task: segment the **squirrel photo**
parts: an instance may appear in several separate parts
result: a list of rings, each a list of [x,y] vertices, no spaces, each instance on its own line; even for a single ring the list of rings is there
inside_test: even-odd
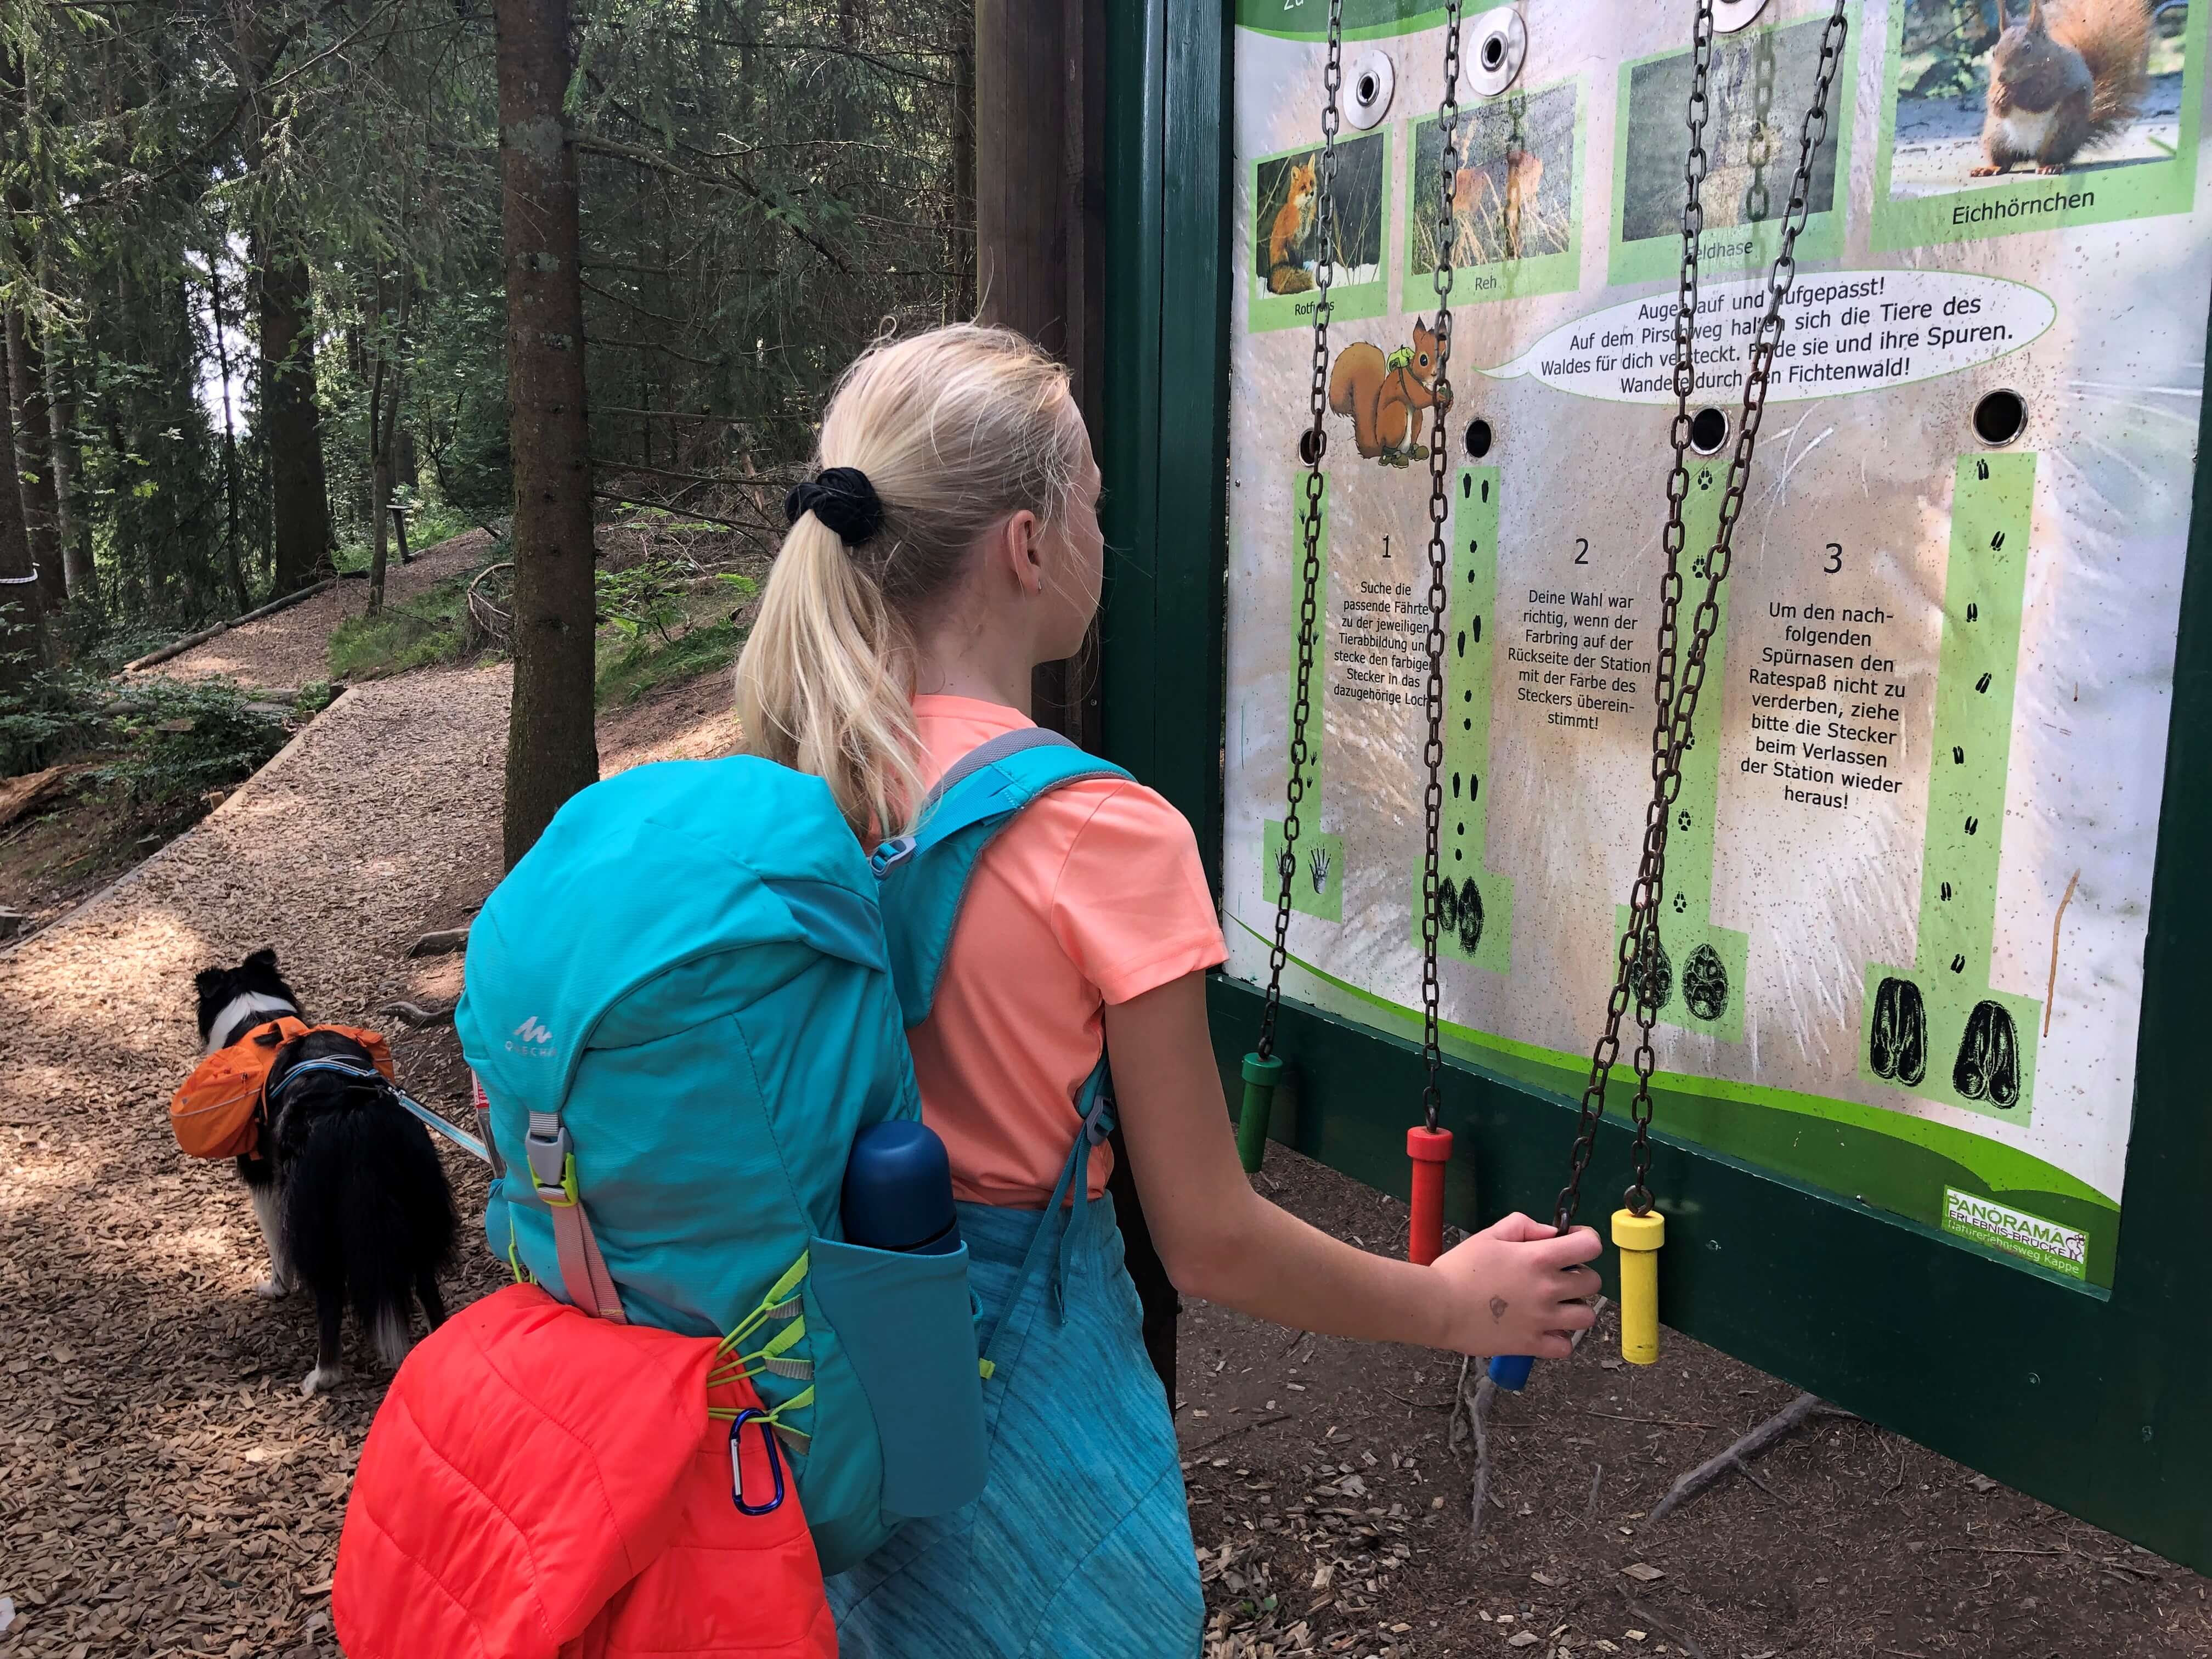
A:
[[[2045,0],[2030,0],[2025,21],[2008,20],[2004,0],[1998,0],[1999,38],[1991,51],[1983,141],[1985,163],[1972,169],[1972,177],[1990,176],[2027,162],[2045,175],[2062,173],[2082,150],[2116,136],[2136,116],[2143,94],[2152,12],[2147,0],[2075,0],[2060,16],[2047,18]]]
[[[1430,451],[1419,442],[1425,410],[1438,405],[1434,388],[1436,333],[1417,321],[1413,331],[1413,344],[1385,356],[1376,345],[1363,342],[1350,344],[1338,356],[1330,375],[1328,398],[1332,411],[1352,419],[1357,447],[1361,457],[1401,467],[1427,457]]]
[[[1311,258],[1316,217],[1316,163],[1311,159],[1290,169],[1285,204],[1276,215],[1268,243],[1268,286],[1271,292],[1284,295],[1312,290],[1316,285],[1313,276],[1303,267]]]

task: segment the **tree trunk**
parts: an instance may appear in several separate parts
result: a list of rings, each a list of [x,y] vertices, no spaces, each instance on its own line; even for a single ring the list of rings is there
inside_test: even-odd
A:
[[[237,606],[237,614],[242,615],[252,608],[240,553],[238,537],[238,500],[240,481],[230,381],[230,367],[224,331],[223,295],[219,268],[220,246],[211,245],[207,251],[212,331],[222,388],[225,516],[225,553],[226,570]]]
[[[392,441],[392,480],[395,488],[404,488],[413,493],[420,488],[420,471],[416,434],[412,422],[403,422],[397,427]]]
[[[594,549],[586,411],[577,164],[562,104],[573,69],[568,0],[495,0],[511,444],[514,477],[513,637],[514,671],[506,780],[503,852],[510,867],[532,847],[562,803],[598,777],[593,698]]]
[[[977,313],[975,212],[976,207],[975,55],[972,41],[963,41],[957,50],[953,141],[953,196],[948,225],[948,265],[955,273],[952,302],[955,320],[968,321]]]
[[[75,427],[76,408],[63,358],[57,354],[47,362],[49,400],[56,495],[56,531],[63,550],[66,594],[72,602],[97,605],[97,580],[88,538],[77,520],[75,507],[76,483],[81,470]]]
[[[391,420],[388,413],[380,413],[397,400],[386,398],[387,379],[396,383],[396,370],[380,358],[374,372],[369,404],[369,483],[372,550],[365,612],[373,617],[382,611],[387,567],[387,507],[391,487]]]
[[[33,561],[38,571],[43,610],[58,613],[67,604],[67,588],[58,524],[56,480],[51,453],[52,416],[49,411],[44,360],[38,341],[19,311],[10,311],[6,320],[15,460],[22,512]]]
[[[0,694],[19,690],[47,663],[47,641],[40,582],[33,573],[33,552],[19,489],[0,488]],[[13,454],[15,442],[12,398],[0,398],[0,454]]]
[[[328,563],[332,544],[316,384],[311,279],[307,265],[297,259],[273,254],[257,236],[252,254],[259,273],[262,366],[261,419],[270,471],[275,594],[281,595],[311,583]]]
[[[984,319],[1018,330],[1063,359],[1071,368],[1077,396],[1096,438],[1102,344],[1103,106],[1103,0],[975,0],[975,263]],[[1033,675],[1032,712],[1037,721],[1094,746],[1099,728],[1096,629],[1080,653],[1063,663],[1041,665]]]

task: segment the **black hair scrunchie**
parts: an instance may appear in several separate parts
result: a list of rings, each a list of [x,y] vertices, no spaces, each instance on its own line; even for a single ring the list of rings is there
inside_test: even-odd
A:
[[[800,482],[791,489],[784,501],[787,523],[793,525],[810,511],[849,549],[857,548],[872,538],[881,527],[884,514],[882,503],[867,476],[857,468],[839,466],[824,469],[817,478]]]

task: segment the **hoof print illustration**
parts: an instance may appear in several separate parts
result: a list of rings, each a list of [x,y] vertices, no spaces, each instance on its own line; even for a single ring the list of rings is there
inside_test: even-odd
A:
[[[1683,966],[1680,988],[1684,1004],[1697,1018],[1709,1022],[1719,1019],[1727,1009],[1731,988],[1725,966],[1710,944],[1699,944],[1688,956]]]
[[[1480,942],[1485,923],[1485,911],[1479,885],[1470,878],[1461,889],[1455,930],[1460,949],[1468,957],[1474,956]]]
[[[1674,975],[1672,961],[1656,933],[1648,935],[1638,960],[1631,972],[1631,988],[1639,1005],[1662,1010],[1668,1004],[1673,992]]]
[[[1449,878],[1445,878],[1437,885],[1435,900],[1435,919],[1440,936],[1452,934],[1456,929],[1461,902],[1456,884]]]
[[[2021,1087],[2018,1032],[2011,1012],[1993,1000],[1978,1001],[1969,1017],[1953,1071],[1953,1085],[1957,1093],[1967,1100],[1985,1100],[2001,1109],[2009,1109],[2019,1102]]]
[[[1326,847],[1316,847],[1309,856],[1309,872],[1313,891],[1318,896],[1325,892],[1331,871],[1332,862],[1330,854]]]
[[[1927,1050],[1927,1017],[1923,994],[1913,981],[1886,976],[1877,988],[1869,1046],[1869,1065],[1877,1076],[1910,1087],[1920,1084],[1925,1074]]]

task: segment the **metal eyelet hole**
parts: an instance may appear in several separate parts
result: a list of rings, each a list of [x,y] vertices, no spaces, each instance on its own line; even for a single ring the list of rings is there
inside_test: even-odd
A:
[[[1709,455],[1717,453],[1728,442],[1729,422],[1726,413],[1718,408],[1708,407],[1699,410],[1692,417],[1690,433],[1691,447],[1699,454]]]
[[[1310,428],[1300,434],[1297,447],[1301,464],[1308,467],[1316,465],[1321,453],[1316,434]]]
[[[2002,388],[1984,395],[1976,404],[1971,419],[1976,436],[1985,445],[1995,447],[2010,444],[2021,435],[2027,421],[2024,401],[2016,392]]]
[[[1350,94],[1344,112],[1345,122],[1357,131],[1369,131],[1381,125],[1389,112],[1395,89],[1395,67],[1388,54],[1379,50],[1370,50],[1352,65],[1347,84]]]
[[[1486,419],[1477,418],[1469,424],[1466,433],[1465,442],[1467,453],[1471,459],[1480,459],[1488,453],[1492,445],[1494,434],[1490,424]]]
[[[1492,33],[1484,40],[1481,49],[1481,58],[1485,68],[1494,71],[1504,63],[1508,46],[1502,33]]]

